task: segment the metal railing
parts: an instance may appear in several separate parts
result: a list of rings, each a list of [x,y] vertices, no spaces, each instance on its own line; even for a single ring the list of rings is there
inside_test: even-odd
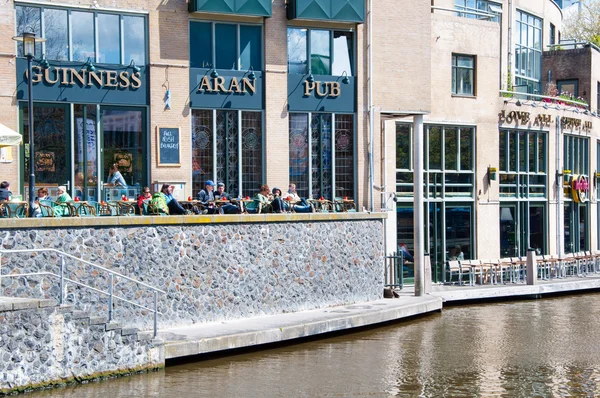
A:
[[[401,250],[385,257],[386,261],[385,270],[385,287],[399,288],[402,289],[404,285],[404,254]]]
[[[60,291],[58,300],[60,305],[64,304],[64,293],[65,281],[91,290],[100,294],[108,296],[108,321],[113,321],[113,300],[116,299],[153,313],[153,334],[155,338],[157,334],[157,318],[158,314],[163,314],[158,311],[158,293],[166,294],[166,292],[142,282],[136,280],[119,273],[55,249],[20,249],[16,250],[4,249],[0,249],[0,288],[2,278],[10,278],[36,276],[46,275],[59,278],[59,287]],[[2,256],[5,254],[23,254],[26,253],[54,253],[58,255],[59,259],[59,273],[47,272],[38,272],[2,275]],[[101,290],[86,284],[78,282],[64,276],[66,268],[65,258],[69,258],[76,261],[90,266],[94,268],[108,273],[109,277],[109,282],[108,291]],[[153,309],[119,296],[114,293],[114,285],[115,277],[124,279],[149,290],[153,293]]]

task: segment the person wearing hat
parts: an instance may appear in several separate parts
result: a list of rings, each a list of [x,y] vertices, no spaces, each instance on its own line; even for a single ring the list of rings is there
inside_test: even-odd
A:
[[[66,186],[57,186],[57,192],[58,196],[55,203],[59,204],[69,202],[73,201],[71,197],[66,191]],[[58,217],[66,215],[70,215],[70,213],[68,205],[59,205],[52,208],[54,216]]]
[[[207,180],[205,184],[205,188],[199,192],[197,197],[199,202],[203,205],[206,213],[211,214],[218,214],[219,212],[218,208],[214,204],[215,197],[214,193],[215,183],[211,180]]]
[[[275,187],[272,190],[273,198],[271,202],[272,209],[274,213],[282,213],[286,212],[287,209],[282,198],[282,192],[279,188]]]
[[[216,191],[214,194],[215,199],[225,201],[231,201],[231,197],[225,190],[225,184],[221,182],[217,182]],[[241,214],[241,208],[230,202],[220,206],[221,213],[226,214]]]

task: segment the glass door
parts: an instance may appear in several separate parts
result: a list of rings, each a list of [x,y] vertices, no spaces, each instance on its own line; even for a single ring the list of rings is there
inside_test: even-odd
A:
[[[432,275],[432,280],[435,282],[444,281],[444,267],[446,259],[443,238],[443,222],[444,224],[443,215],[443,203],[439,202],[435,202],[433,203],[429,203],[429,212],[427,215],[427,225],[429,242],[426,242],[425,247],[429,247],[429,251]]]
[[[56,199],[56,187],[64,184],[69,192],[72,186],[71,177],[71,164],[70,119],[69,104],[48,104],[36,103],[33,108],[34,130],[34,156],[35,190],[44,187],[48,188],[51,198]],[[28,201],[29,181],[29,109],[26,103],[21,103],[20,111],[21,129],[24,141],[23,166],[22,172],[23,180],[23,199]]]

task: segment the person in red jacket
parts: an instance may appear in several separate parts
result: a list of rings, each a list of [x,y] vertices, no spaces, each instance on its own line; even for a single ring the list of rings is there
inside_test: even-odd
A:
[[[151,200],[152,196],[151,192],[149,187],[144,187],[141,194],[138,196],[137,200],[137,204],[139,208],[142,208],[144,203],[142,202]]]

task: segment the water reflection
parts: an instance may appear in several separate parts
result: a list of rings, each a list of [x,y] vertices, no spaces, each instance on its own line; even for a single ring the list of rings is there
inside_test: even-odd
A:
[[[600,294],[582,296],[451,308],[441,313],[379,329],[257,353],[171,367],[162,372],[37,393],[30,396],[81,397],[181,396],[185,394],[204,397],[416,397],[466,397],[483,396],[516,397],[593,396],[600,392],[600,346],[597,341],[597,332],[600,328],[600,307],[596,303]]]

